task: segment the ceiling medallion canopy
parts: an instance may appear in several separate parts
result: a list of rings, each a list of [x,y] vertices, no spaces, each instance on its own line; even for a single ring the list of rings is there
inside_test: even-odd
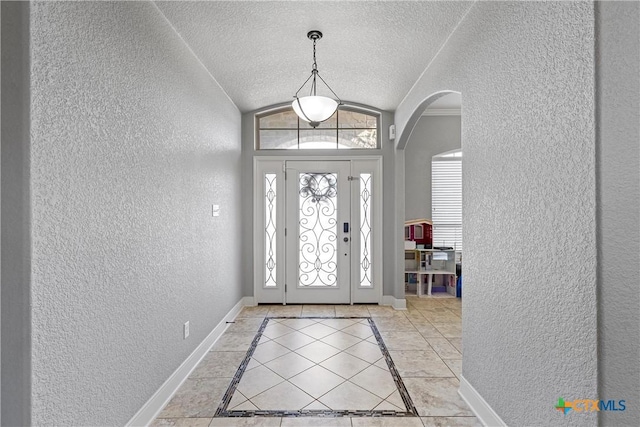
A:
[[[307,37],[313,42],[313,63],[311,73],[309,77],[295,94],[292,106],[295,112],[301,120],[307,122],[314,128],[331,117],[342,103],[340,99],[320,75],[317,67],[316,56],[316,42],[322,38],[322,33],[317,30],[312,30],[307,33]],[[320,96],[316,94],[317,84],[317,78],[326,86],[336,99],[324,96]],[[311,80],[309,95],[300,97],[298,95]]]

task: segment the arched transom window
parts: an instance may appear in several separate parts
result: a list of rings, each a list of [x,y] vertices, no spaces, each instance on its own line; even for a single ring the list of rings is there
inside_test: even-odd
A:
[[[374,149],[379,148],[379,114],[348,107],[342,107],[328,120],[322,123],[315,129],[299,118],[290,106],[256,115],[256,149],[260,150],[271,149]]]

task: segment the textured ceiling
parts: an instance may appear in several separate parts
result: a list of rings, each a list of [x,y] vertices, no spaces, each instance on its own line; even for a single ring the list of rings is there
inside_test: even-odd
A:
[[[342,100],[365,104],[384,110],[394,110],[407,93],[473,2],[450,1],[388,1],[380,2],[360,1],[342,2],[320,1],[309,2],[233,1],[229,2],[213,1],[209,2],[156,2],[158,7],[240,109],[244,112],[290,100],[309,75],[312,62],[312,43],[306,37],[307,30],[318,29],[325,35],[317,44],[317,60],[320,73]]]

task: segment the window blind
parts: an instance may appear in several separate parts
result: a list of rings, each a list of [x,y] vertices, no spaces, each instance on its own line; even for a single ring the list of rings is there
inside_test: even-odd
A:
[[[432,165],[432,210],[433,232],[433,247],[448,246],[453,247],[458,251],[462,251],[462,165],[461,158],[433,158]]]

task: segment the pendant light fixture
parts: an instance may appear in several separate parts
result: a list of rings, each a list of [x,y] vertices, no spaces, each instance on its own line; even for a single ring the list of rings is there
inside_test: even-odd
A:
[[[309,77],[295,94],[292,106],[295,112],[301,120],[307,122],[315,129],[320,123],[329,119],[336,111],[341,102],[337,95],[321,77],[317,68],[316,57],[316,42],[322,38],[322,33],[317,30],[312,30],[307,33],[307,37],[313,42],[313,63],[311,73]],[[317,84],[317,78],[329,89],[336,99],[324,96],[320,96],[316,94]],[[305,86],[311,80],[310,95],[299,97],[298,95]]]

